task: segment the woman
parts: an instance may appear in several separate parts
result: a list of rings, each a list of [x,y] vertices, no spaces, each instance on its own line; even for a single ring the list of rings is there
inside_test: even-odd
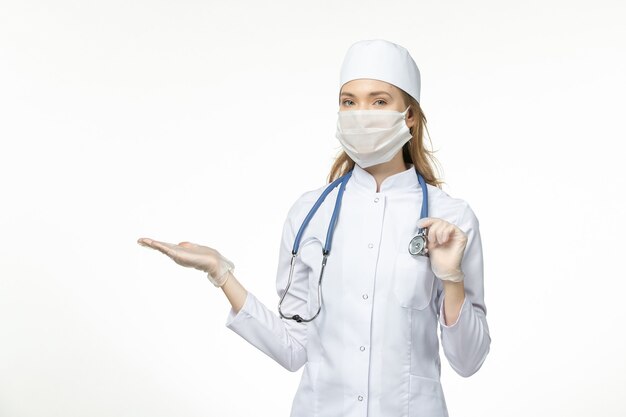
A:
[[[420,73],[409,53],[401,46],[382,40],[357,41],[347,52],[341,71],[337,136],[343,148],[331,170],[328,183],[343,178],[347,181],[331,190],[301,233],[298,233],[309,212],[328,185],[303,193],[290,208],[283,229],[276,283],[281,302],[278,316],[244,288],[233,274],[234,264],[214,249],[186,241],[177,245],[144,238],[138,242],[161,251],[180,264],[206,271],[212,283],[222,289],[232,305],[225,325],[290,371],[304,370],[292,407],[291,417],[362,416],[448,416],[440,379],[438,324],[443,351],[453,369],[462,376],[470,376],[482,366],[491,345],[483,293],[483,261],[478,219],[466,201],[451,197],[440,189],[429,162],[430,155],[422,144],[426,120],[419,105]],[[409,252],[408,245],[423,227],[426,231],[426,245],[419,253]],[[342,202],[331,233],[329,229],[338,198]],[[425,200],[430,215],[420,219],[420,208]],[[300,237],[298,250],[292,252],[296,236]],[[324,248],[328,251],[325,265],[322,269]],[[324,296],[318,303],[320,281]]]

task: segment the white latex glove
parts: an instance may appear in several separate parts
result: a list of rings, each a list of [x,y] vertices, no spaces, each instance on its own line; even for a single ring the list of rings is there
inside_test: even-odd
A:
[[[178,244],[157,241],[147,238],[140,238],[136,243],[158,250],[167,255],[177,263],[186,267],[190,267],[207,272],[209,280],[217,287],[222,287],[229,276],[226,272],[234,270],[235,266],[232,262],[223,256],[215,249],[189,242],[182,242]]]
[[[441,280],[455,282],[461,282],[464,278],[464,274],[461,268],[461,264],[468,238],[463,231],[453,224],[440,218],[429,217],[421,219],[418,223],[418,227],[424,227],[428,228],[427,239],[427,250],[430,258],[431,268],[435,276]]]

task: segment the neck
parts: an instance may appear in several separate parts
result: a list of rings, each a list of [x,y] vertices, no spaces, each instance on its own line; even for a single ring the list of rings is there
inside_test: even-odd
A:
[[[374,165],[364,169],[369,173],[375,178],[377,186],[376,192],[380,192],[380,187],[382,183],[386,178],[390,176],[404,171],[410,168],[411,165],[404,162],[402,157],[402,153],[400,151],[393,159],[385,163]]]

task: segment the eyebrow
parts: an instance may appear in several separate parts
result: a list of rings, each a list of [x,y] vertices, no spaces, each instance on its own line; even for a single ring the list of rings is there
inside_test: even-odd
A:
[[[389,95],[387,96],[392,97],[388,92],[384,91],[375,91],[370,93],[369,92],[368,96],[375,96],[383,94]],[[355,95],[351,93],[347,92],[343,92],[342,91],[341,96],[344,96],[355,97]]]

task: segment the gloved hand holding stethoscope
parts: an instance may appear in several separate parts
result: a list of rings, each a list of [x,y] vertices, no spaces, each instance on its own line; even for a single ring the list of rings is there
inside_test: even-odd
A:
[[[432,271],[436,277],[444,281],[461,282],[464,278],[464,274],[461,268],[461,264],[468,238],[466,234],[455,225],[443,219],[431,217],[427,217],[418,220],[418,227],[423,228],[428,228],[427,237],[428,244],[426,250],[430,259]]]
[[[226,272],[234,270],[234,264],[222,255],[215,249],[189,242],[182,242],[178,244],[157,241],[147,238],[139,238],[137,243],[160,251],[168,256],[181,266],[190,267],[206,272],[211,283],[217,287],[222,287],[230,275]]]

